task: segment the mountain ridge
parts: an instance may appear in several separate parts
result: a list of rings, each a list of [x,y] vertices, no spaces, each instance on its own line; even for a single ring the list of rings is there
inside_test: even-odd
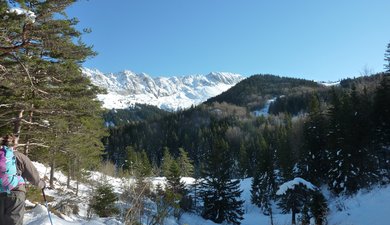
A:
[[[98,95],[98,99],[103,102],[103,107],[108,109],[117,108],[126,108],[137,103],[154,105],[164,110],[171,111],[188,108],[193,105],[197,105],[227,90],[245,78],[239,74],[223,72],[214,72],[204,75],[197,74],[195,75],[164,77],[152,77],[145,73],[135,73],[129,70],[125,70],[117,73],[103,73],[96,69],[82,68],[83,75],[90,78],[92,83],[97,86],[107,89],[107,94]]]

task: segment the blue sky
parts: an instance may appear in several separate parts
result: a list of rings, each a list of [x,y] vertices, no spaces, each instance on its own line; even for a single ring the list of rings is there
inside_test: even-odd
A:
[[[383,71],[384,53],[390,40],[390,0],[329,0],[325,1],[311,0],[182,0],[81,0],[70,7],[67,11],[68,15],[80,19],[79,28],[92,28],[92,33],[84,35],[83,39],[87,44],[92,45],[99,55],[84,62],[85,67],[98,69],[103,72],[117,72],[127,69],[138,73],[144,72],[152,76],[165,76],[199,74],[205,74],[215,71],[239,73],[245,76],[264,73],[315,80],[334,81],[342,78],[358,76],[365,70],[376,72]]]

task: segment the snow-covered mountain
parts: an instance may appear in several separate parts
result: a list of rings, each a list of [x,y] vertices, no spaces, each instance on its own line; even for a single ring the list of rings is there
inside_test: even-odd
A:
[[[94,69],[83,68],[82,71],[84,75],[90,78],[93,84],[107,89],[107,94],[97,96],[103,103],[103,107],[108,108],[126,108],[136,103],[154,105],[162,109],[169,110],[175,110],[187,108],[201,103],[209,98],[217,95],[229,89],[243,79],[245,78],[238,74],[219,72],[213,72],[206,75],[196,75],[169,77],[152,77],[144,73],[137,74],[128,70],[117,73],[103,73],[98,70]]]

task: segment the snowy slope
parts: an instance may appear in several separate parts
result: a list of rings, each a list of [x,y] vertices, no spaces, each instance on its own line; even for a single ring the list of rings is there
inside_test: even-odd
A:
[[[328,224],[353,225],[380,225],[389,224],[390,218],[390,185],[383,187],[376,187],[369,191],[361,191],[352,197],[343,197],[334,198],[327,194],[330,213],[328,216]],[[71,224],[80,225],[118,225],[123,223],[114,218],[99,218],[95,217],[90,220],[86,220],[86,212],[88,200],[91,191],[91,187],[81,183],[79,197],[81,201],[79,205],[80,209],[80,215],[64,216],[60,217],[51,213],[54,225],[67,225]],[[269,224],[269,217],[262,215],[259,208],[251,204],[250,197],[251,179],[245,179],[241,181],[242,197],[245,201],[244,206],[244,219],[241,224],[244,225],[265,224]],[[36,205],[33,209],[27,212],[24,219],[24,225],[50,225],[46,208],[41,205]],[[56,182],[56,190],[46,190],[47,195],[54,196],[54,202],[50,202],[49,205],[54,205],[61,200],[70,196],[66,192],[66,177],[61,173],[55,172]],[[179,223],[172,218],[167,218],[165,225],[172,225],[185,224],[192,225],[218,225],[195,214],[185,213],[181,218]],[[282,214],[274,205],[274,224],[291,224],[291,214]],[[116,193],[122,193],[123,182],[132,182],[132,181],[116,178],[106,177],[113,186]],[[49,175],[49,169],[39,163],[34,163],[43,177]],[[95,172],[91,173],[90,179],[95,180],[102,179],[102,174]],[[165,182],[165,178],[160,177],[152,178],[153,185]],[[191,184],[195,180],[191,178],[183,178],[184,183]],[[71,182],[71,186],[75,186],[75,182]]]
[[[169,110],[185,109],[203,102],[209,98],[217,95],[225,91],[236,84],[245,77],[238,74],[218,72],[219,73],[210,73],[206,75],[193,75],[177,77],[158,77],[154,78],[144,73],[137,74],[130,71],[125,71],[118,73],[109,73],[105,74],[95,69],[82,68],[83,74],[91,79],[92,83],[107,90],[107,94],[97,96],[103,103],[103,107],[108,108],[126,108],[136,103],[148,104],[156,106],[162,109]]]

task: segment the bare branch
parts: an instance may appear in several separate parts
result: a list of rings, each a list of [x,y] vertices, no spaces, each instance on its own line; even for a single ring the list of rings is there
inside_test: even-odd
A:
[[[49,93],[40,89],[37,89],[37,91],[43,93],[43,94],[47,94],[48,96]]]
[[[29,144],[28,145],[32,146],[36,146],[41,147],[50,148],[50,146],[42,144],[43,143],[27,143]],[[27,144],[19,144],[18,143],[17,147],[23,147],[27,145]]]
[[[18,63],[22,66],[28,77],[31,85],[31,87],[35,89],[35,87],[33,83],[32,78],[30,74],[28,69],[27,68],[24,64],[24,63],[21,62],[19,58],[15,55],[13,55],[15,60],[17,60]]]
[[[7,125],[12,123],[13,121],[14,120],[10,121],[9,121],[3,124],[0,124],[0,128],[1,127],[7,126]]]
[[[44,124],[42,124],[35,122],[30,122],[24,119],[21,119],[21,123],[22,122],[29,125],[37,125],[38,126],[47,128],[48,126]]]

